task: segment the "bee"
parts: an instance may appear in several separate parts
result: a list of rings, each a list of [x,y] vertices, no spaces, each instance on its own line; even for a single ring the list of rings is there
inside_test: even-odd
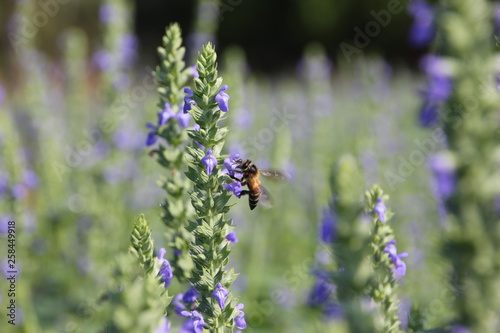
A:
[[[249,190],[242,190],[240,196],[249,195],[249,204],[251,211],[255,208],[259,202],[262,204],[269,206],[271,201],[269,193],[265,187],[260,182],[259,176],[263,176],[273,180],[283,181],[287,180],[291,177],[283,172],[272,170],[266,170],[260,169],[248,159],[244,160],[239,159],[234,161],[235,165],[233,171],[242,175],[242,177],[238,179],[235,175],[230,175],[231,178],[240,182],[242,186],[247,186]]]

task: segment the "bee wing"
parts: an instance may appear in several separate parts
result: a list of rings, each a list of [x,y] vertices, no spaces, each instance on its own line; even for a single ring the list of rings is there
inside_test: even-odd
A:
[[[261,185],[261,191],[259,201],[259,205],[261,205],[264,207],[268,208],[272,207],[272,198],[267,188]]]
[[[275,181],[289,181],[291,178],[290,174],[286,173],[288,172],[273,170],[265,170],[259,169],[259,172],[262,176]]]

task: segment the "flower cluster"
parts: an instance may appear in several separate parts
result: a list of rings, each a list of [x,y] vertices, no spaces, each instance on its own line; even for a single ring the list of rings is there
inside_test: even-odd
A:
[[[430,44],[434,38],[436,33],[435,10],[432,5],[431,5],[425,1],[419,0],[414,0],[409,3],[407,8],[409,13],[414,19],[412,26],[410,27],[409,38],[411,45],[415,47],[424,47]]]
[[[161,127],[167,124],[170,119],[175,119],[179,125],[183,128],[187,128],[189,126],[189,122],[191,117],[189,114],[180,112],[174,112],[171,107],[169,103],[165,103],[164,108],[162,111],[158,113],[158,117],[157,126],[147,122],[146,127],[150,128],[146,141],[146,145],[150,146],[156,143],[159,135],[161,131]]]

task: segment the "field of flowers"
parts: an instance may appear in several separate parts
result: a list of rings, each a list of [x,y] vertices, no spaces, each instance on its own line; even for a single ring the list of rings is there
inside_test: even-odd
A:
[[[404,5],[390,0],[385,14],[406,10],[414,18],[407,37],[416,47],[430,46],[431,52],[421,58],[418,72],[388,63],[383,57],[364,55],[363,44],[373,32],[370,28],[339,48],[339,61],[331,61],[320,43],[309,43],[294,71],[268,77],[250,70],[243,50],[233,46],[220,53],[212,37],[219,19],[197,26],[190,39],[175,22],[166,22],[165,37],[158,41],[157,62],[137,65],[137,43],[132,28],[133,6],[128,0],[104,0],[98,14],[103,31],[101,48],[91,55],[87,36],[78,28],[66,29],[59,38],[61,61],[54,61],[36,47],[36,25],[44,14],[29,1],[17,1],[9,25],[9,44],[17,58],[18,80],[0,83],[0,260],[2,267],[0,332],[197,332],[391,332],[500,333],[500,107],[496,34],[500,29],[500,16],[495,3],[484,0],[449,0],[434,4],[414,0]],[[260,175],[261,191],[240,160],[250,159],[258,169],[280,171],[285,181],[277,182]],[[260,202],[254,210],[248,205],[260,193]],[[380,11],[373,26],[384,26]],[[66,1],[54,0],[54,6],[63,6]],[[223,1],[218,8],[229,15]]]

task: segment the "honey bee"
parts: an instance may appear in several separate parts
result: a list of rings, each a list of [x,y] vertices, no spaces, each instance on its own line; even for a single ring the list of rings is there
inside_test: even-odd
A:
[[[234,161],[235,165],[233,171],[242,175],[242,177],[238,179],[235,175],[230,175],[231,178],[240,182],[242,186],[247,186],[248,190],[241,191],[241,196],[245,195],[249,195],[249,204],[251,211],[255,208],[259,202],[262,204],[269,206],[271,201],[269,193],[265,187],[261,183],[259,177],[261,175],[270,179],[281,181],[287,180],[291,177],[283,172],[272,170],[264,170],[260,169],[248,159],[243,161],[239,159]]]

